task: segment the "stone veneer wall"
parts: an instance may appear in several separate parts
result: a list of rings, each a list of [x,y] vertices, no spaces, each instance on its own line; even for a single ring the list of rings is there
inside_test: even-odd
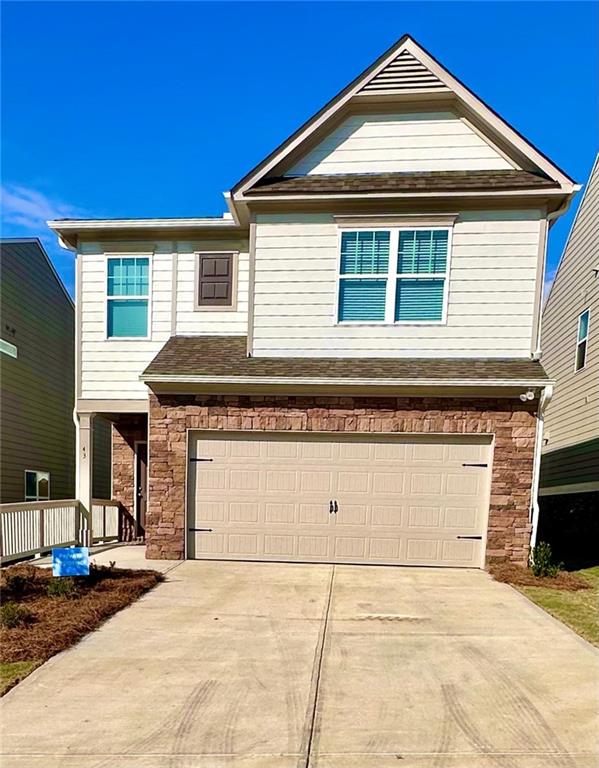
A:
[[[135,539],[137,535],[135,523],[135,489],[134,485],[135,459],[135,441],[147,441],[147,417],[143,415],[128,415],[122,417],[112,425],[112,498],[120,502],[123,512],[120,540],[131,541]]]
[[[190,395],[151,395],[149,430],[149,500],[147,516],[147,557],[151,559],[180,559],[184,557],[186,521],[185,492],[188,429],[398,433],[494,433],[495,439],[487,548],[487,560],[505,559],[523,564],[527,560],[531,528],[529,515],[536,423],[536,404],[512,399],[474,399],[373,397]]]

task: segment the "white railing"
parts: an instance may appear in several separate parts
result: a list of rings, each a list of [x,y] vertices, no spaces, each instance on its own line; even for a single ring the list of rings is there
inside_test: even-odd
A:
[[[93,540],[96,541],[118,538],[119,534],[119,503],[112,500],[92,499],[92,522]]]
[[[58,500],[53,501],[27,502],[0,504],[0,560],[2,564],[48,551],[54,547],[68,546],[82,543],[85,538],[85,532],[88,527],[86,514],[82,510],[79,500]],[[94,499],[92,503],[92,530],[94,542],[118,539],[119,535],[120,514],[118,502],[112,500]]]

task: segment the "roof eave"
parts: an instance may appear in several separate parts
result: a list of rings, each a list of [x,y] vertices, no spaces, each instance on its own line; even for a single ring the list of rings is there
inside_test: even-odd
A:
[[[580,189],[580,185],[574,185],[574,189],[570,192],[560,188],[547,188],[500,190],[436,191],[378,192],[324,193],[320,192],[291,194],[280,193],[270,194],[254,194],[242,196],[238,199],[248,204],[255,202],[318,200],[353,199],[442,198],[469,198],[532,197],[549,197],[566,196],[574,194]]]
[[[341,386],[404,387],[524,387],[535,388],[553,385],[553,381],[549,379],[533,379],[524,377],[520,379],[391,379],[379,378],[375,379],[343,378],[247,376],[209,376],[182,374],[170,374],[142,373],[138,379],[147,384],[220,384],[224,385],[311,386]]]

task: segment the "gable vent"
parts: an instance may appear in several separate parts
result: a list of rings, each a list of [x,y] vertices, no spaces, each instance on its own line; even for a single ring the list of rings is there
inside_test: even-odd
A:
[[[404,50],[390,63],[365,85],[361,89],[358,93],[381,93],[419,89],[449,90],[446,86],[408,51]]]

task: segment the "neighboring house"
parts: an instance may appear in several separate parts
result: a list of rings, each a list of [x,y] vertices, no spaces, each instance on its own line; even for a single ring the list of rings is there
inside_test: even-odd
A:
[[[39,240],[35,237],[0,240],[0,503],[75,498],[75,427],[73,419],[75,382],[74,367],[75,314],[73,303]],[[100,422],[95,437],[98,460],[95,470],[95,489],[102,498],[110,494],[109,434],[107,424]]]
[[[494,558],[525,562],[536,511],[540,431],[539,418],[550,382],[539,361],[539,326],[548,224],[565,209],[579,186],[406,35],[230,190],[226,197],[229,212],[219,219],[60,220],[49,223],[65,246],[77,251],[77,411],[79,430],[78,498],[89,505],[93,422],[98,414],[113,421],[113,492],[145,533],[148,558],[199,558],[475,566]]]
[[[599,155],[595,163],[543,311],[542,328],[543,365],[556,384],[554,394],[546,412],[540,483],[541,511],[541,537],[550,540],[563,556],[578,558],[589,548],[599,551],[599,515]]]
[[[35,238],[22,239],[3,239],[0,244],[1,335],[0,358],[1,410],[0,503],[75,498],[75,426],[73,420],[74,394],[74,349],[75,323],[73,302],[60,280],[39,240]]]

